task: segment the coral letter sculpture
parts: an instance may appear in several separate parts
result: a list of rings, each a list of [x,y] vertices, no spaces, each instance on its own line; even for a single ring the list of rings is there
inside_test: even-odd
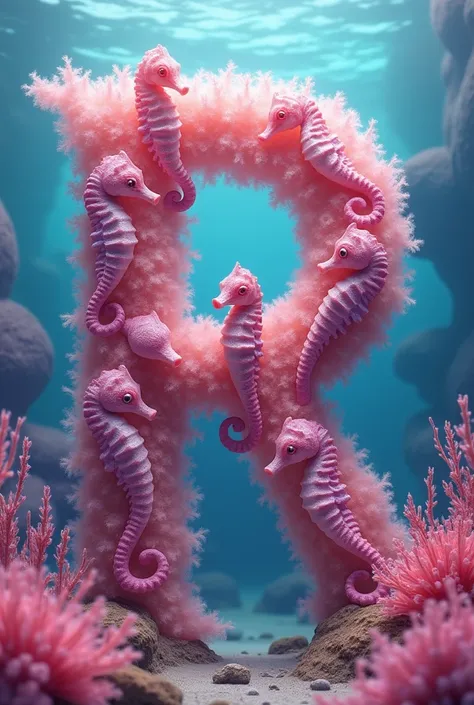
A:
[[[276,133],[301,126],[301,145],[304,158],[309,161],[316,171],[325,177],[347,189],[358,191],[363,194],[364,198],[358,197],[350,199],[345,206],[346,217],[360,228],[370,227],[380,222],[385,215],[385,200],[382,190],[357,171],[345,152],[344,144],[336,134],[330,131],[315,100],[304,95],[298,96],[281,95],[275,92],[272,100],[267,127],[259,136],[260,141],[265,141]],[[371,205],[371,213],[367,215],[358,214],[353,208],[367,208],[366,197]]]
[[[135,78],[136,107],[142,138],[151,153],[168,175],[176,181],[183,191],[183,195],[176,191],[169,191],[164,198],[164,205],[176,211],[186,211],[193,205],[196,195],[194,183],[183,165],[180,154],[181,123],[176,107],[165,90],[167,88],[177,91],[182,96],[186,95],[190,89],[181,83],[180,74],[180,66],[162,45],[155,48],[147,52],[138,66]]]
[[[102,336],[109,336],[118,332],[122,327],[125,320],[124,310],[119,304],[111,303],[106,308],[106,312],[114,314],[113,322],[103,325],[99,321],[99,314],[108,297],[118,285],[132,261],[137,240],[131,218],[115,200],[118,195],[142,199],[153,204],[158,204],[161,196],[146,188],[141,170],[133,164],[125,152],[121,150],[119,154],[105,157],[89,176],[84,193],[84,202],[91,224],[91,242],[96,251],[96,288],[89,302],[86,313],[86,325],[91,334]]]
[[[335,543],[370,565],[382,566],[382,556],[361,534],[360,528],[347,505],[350,498],[338,472],[338,458],[337,449],[327,429],[314,421],[288,418],[284,422],[281,432],[276,441],[276,454],[274,460],[264,469],[268,475],[273,476],[289,465],[293,465],[307,460],[304,477],[301,486],[302,507],[307,511],[312,521]],[[380,585],[371,593],[359,593],[355,586],[355,580],[368,574],[364,571],[355,571],[346,580],[346,593],[351,602],[361,605],[375,604],[380,598],[387,595],[388,591]]]
[[[255,183],[272,190],[271,203],[286,205],[293,215],[302,265],[285,293],[265,308],[263,318],[264,355],[259,360],[258,398],[263,421],[260,441],[249,454],[255,477],[279,512],[280,526],[319,588],[307,606],[320,619],[349,602],[345,590],[346,576],[368,564],[336,544],[312,521],[299,496],[304,473],[304,463],[270,478],[263,471],[274,455],[275,443],[286,417],[315,419],[330,431],[338,451],[338,473],[351,498],[350,509],[363,537],[385,557],[393,556],[393,537],[404,538],[403,528],[395,521],[386,483],[367,467],[353,442],[341,434],[318,390],[346,377],[375,344],[385,343],[385,328],[395,313],[403,311],[408,300],[403,263],[406,250],[414,247],[411,222],[403,214],[405,203],[403,173],[394,162],[382,161],[373,128],[359,133],[355,113],[347,110],[341,97],[317,99],[328,128],[346,145],[347,157],[386,195],[386,214],[374,233],[386,252],[390,265],[382,292],[373,299],[367,314],[337,339],[331,339],[317,366],[318,384],[304,414],[296,402],[295,379],[299,358],[311,324],[330,287],[347,278],[347,271],[338,268],[321,276],[315,263],[325,261],[348,225],[343,211],[348,192],[332,180],[319,177],[303,159],[298,132],[289,130],[263,145],[256,137],[264,128],[274,90],[311,95],[311,84],[276,84],[268,75],[244,76],[231,67],[217,75],[201,72],[190,81],[187,96],[174,95],[182,123],[180,149],[182,161],[191,174],[199,172],[209,184],[224,172],[229,180],[246,187]],[[132,598],[150,612],[164,635],[206,639],[223,631],[215,615],[206,613],[188,578],[203,534],[188,525],[195,516],[197,495],[191,483],[185,449],[189,439],[192,414],[225,408],[229,417],[242,408],[221,344],[221,324],[210,317],[192,317],[188,282],[191,254],[187,239],[189,215],[135,201],[130,205],[139,237],[132,263],[114,295],[127,304],[127,317],[146,316],[155,311],[173,333],[173,345],[184,360],[178,368],[136,355],[123,335],[105,339],[84,334],[83,312],[95,273],[90,253],[90,223],[84,215],[79,222],[82,249],[74,255],[82,269],[77,311],[70,318],[79,330],[75,384],[76,404],[69,421],[75,445],[68,466],[82,477],[78,491],[78,549],[86,547],[98,571],[96,592],[119,597],[122,592],[113,571],[114,552],[128,515],[127,501],[112,474],[104,472],[98,447],[82,416],[83,393],[92,378],[123,363],[146,392],[148,403],[159,412],[159,423],[134,422],[148,449],[154,485],[153,510],[137,550],[155,546],[164,552],[171,566],[167,581],[156,591],[138,594]],[[64,146],[75,156],[77,172],[87,176],[103,155],[124,149],[143,170],[148,186],[161,193],[169,191],[169,177],[159,168],[140,138],[132,72],[116,69],[113,76],[94,81],[67,63],[51,82],[35,76],[28,91],[42,108],[59,113]],[[164,87],[146,83],[148,61],[142,63],[144,93],[164,99]],[[215,219],[234,217],[217,198]],[[258,351],[254,334],[249,342]],[[225,481],[219,471],[214,482]]]
[[[129,503],[129,516],[114,557],[114,574],[118,583],[123,590],[133,592],[148,592],[160,587],[168,576],[169,565],[165,556],[156,549],[143,550],[138,559],[142,565],[158,565],[152,577],[139,578],[132,575],[129,568],[132,553],[149,521],[152,511],[154,486],[150,463],[143,439],[135,427],[117,414],[124,413],[133,413],[152,421],[157,413],[143,402],[139,385],[133,380],[125,366],[121,365],[118,369],[103,371],[99,377],[91,381],[84,395],[83,411],[86,422],[100,449],[100,458],[106,471],[115,473],[119,486],[124,487]]]
[[[359,230],[352,223],[342,236],[335,244],[333,257],[325,262],[318,264],[318,268],[322,273],[336,268],[354,271],[336,283],[329,291],[319,308],[304,344],[297,368],[296,385],[297,402],[301,405],[309,404],[311,400],[311,374],[324,348],[331,339],[345,333],[350,323],[361,321],[368,313],[368,305],[382,289],[388,273],[388,263],[387,254],[383,246],[367,230]]]
[[[262,416],[258,394],[259,359],[262,355],[262,293],[257,280],[249,270],[242,268],[237,261],[233,270],[220,284],[220,295],[212,300],[215,308],[232,307],[224,322],[221,341],[231,378],[248,417],[248,433],[244,440],[235,440],[229,437],[229,428],[241,433],[247,425],[240,417],[228,417],[221,425],[219,431],[220,440],[227,449],[236,453],[244,453],[253,449],[260,440],[262,432]]]

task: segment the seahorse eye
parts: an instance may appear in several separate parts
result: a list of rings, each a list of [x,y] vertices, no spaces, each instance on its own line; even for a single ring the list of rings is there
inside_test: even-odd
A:
[[[122,397],[122,402],[126,404],[130,404],[133,400],[133,395],[130,393],[125,393]]]
[[[339,250],[339,254],[341,258],[346,258],[348,255],[348,250],[344,247],[343,247]]]
[[[280,120],[284,119],[286,116],[286,112],[283,110],[279,110],[277,113],[277,118]]]
[[[166,67],[162,66],[160,66],[158,70],[158,75],[159,73],[160,77],[166,77],[168,73],[168,71]]]
[[[295,453],[296,451],[296,447],[293,445],[288,445],[286,451],[287,449],[287,453],[291,455]]]
[[[238,290],[239,295],[245,295],[247,292],[247,287],[243,285]]]
[[[134,188],[136,185],[136,180],[132,178],[131,178],[127,180],[127,187],[132,188]]]

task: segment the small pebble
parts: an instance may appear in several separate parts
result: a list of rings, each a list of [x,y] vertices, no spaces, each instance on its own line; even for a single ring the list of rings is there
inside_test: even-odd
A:
[[[260,675],[258,676],[263,677],[274,677],[274,675],[269,672],[265,671],[258,674]]]
[[[264,705],[271,705],[270,702],[266,701],[265,701],[261,704]]]
[[[246,667],[239,664],[230,663],[218,670],[212,677],[213,683],[218,684],[239,684],[248,685],[251,678],[250,670]]]
[[[281,689],[275,684],[270,684],[269,689],[274,691],[278,691]]]
[[[324,679],[316,679],[310,683],[310,686],[311,690],[316,691],[326,691],[331,689],[331,686],[328,680]]]
[[[215,700],[210,703],[210,705],[232,705],[230,702],[230,701],[219,700]]]
[[[288,671],[283,669],[280,669],[276,676],[277,678],[281,678],[285,677]]]
[[[249,696],[258,696],[259,694],[258,690],[252,689],[247,692],[248,697]]]
[[[240,652],[242,653],[240,654],[247,655],[248,655],[249,652],[244,650]]]

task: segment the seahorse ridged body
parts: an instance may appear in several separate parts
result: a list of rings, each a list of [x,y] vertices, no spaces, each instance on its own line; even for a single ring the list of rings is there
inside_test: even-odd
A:
[[[103,371],[99,377],[91,381],[84,395],[83,414],[89,428],[100,448],[100,458],[106,471],[115,473],[119,486],[124,487],[129,503],[129,516],[114,556],[114,575],[121,588],[126,591],[143,593],[158,589],[168,577],[169,565],[165,555],[154,548],[141,551],[139,558],[140,564],[147,565],[155,563],[157,567],[153,575],[147,578],[139,578],[132,575],[129,566],[132,554],[151,516],[154,486],[150,463],[143,439],[135,427],[117,413],[133,412],[151,420],[155,417],[156,411],[147,406],[142,399],[139,385],[132,379],[125,366],[121,365],[118,369]]]
[[[104,310],[113,314],[113,321],[107,324],[100,323],[99,316],[108,298],[121,281],[133,259],[135,246],[138,242],[135,228],[130,217],[115,199],[119,196],[139,198],[155,204],[159,201],[160,197],[145,186],[141,170],[132,163],[124,151],[118,154],[105,157],[93,171],[87,180],[83,198],[91,226],[91,243],[96,252],[95,271],[97,284],[86,309],[86,326],[91,334],[105,337],[112,335],[120,331],[125,321],[125,314],[122,306],[116,303],[109,303]]]
[[[165,87],[178,91],[182,95],[186,95],[189,89],[181,84],[180,75],[180,65],[173,59],[165,48],[159,45],[154,49],[147,52],[138,66],[135,78],[135,101],[139,124],[139,131],[146,146],[153,157],[168,175],[177,182],[183,192],[182,198],[178,191],[169,191],[164,198],[165,206],[175,211],[186,211],[193,205],[196,197],[196,189],[193,181],[183,165],[180,154],[181,122],[175,105],[166,91]]]
[[[247,414],[248,435],[242,440],[232,439],[229,435],[230,428],[237,432],[243,432],[246,427],[245,421],[238,417],[228,417],[221,425],[219,431],[220,440],[227,449],[236,453],[245,453],[254,448],[261,438],[263,423],[258,394],[259,360],[262,355],[262,293],[257,281],[250,271],[242,268],[238,262],[231,273],[220,284],[221,294],[212,301],[216,309],[228,305],[232,306],[223,324],[221,342],[224,347],[224,354],[233,383]]]
[[[276,442],[276,454],[274,460],[264,469],[267,474],[274,475],[285,467],[302,461],[307,460],[304,476],[301,486],[302,507],[307,511],[312,521],[336,544],[371,565],[378,566],[382,564],[383,559],[379,552],[362,536],[359,525],[347,505],[350,498],[345,486],[340,480],[337,449],[327,429],[316,422],[304,419],[293,419],[289,417],[285,421]],[[366,571],[356,571],[346,579],[346,594],[351,602],[361,605],[373,604],[388,593],[386,587],[379,584],[375,590],[369,593],[359,593],[355,587],[355,581],[360,577],[368,575]]]
[[[346,230],[342,237],[337,240],[333,257],[326,262],[319,264],[318,268],[323,271],[335,268],[346,268],[354,270],[349,275],[333,286],[323,300],[320,306],[309,331],[298,363],[296,379],[296,392],[297,400],[300,405],[310,404],[311,398],[311,374],[323,350],[330,340],[346,332],[351,323],[362,320],[368,312],[369,304],[383,288],[388,271],[388,260],[386,250],[369,231],[358,230],[353,223]]]
[[[381,189],[367,178],[358,172],[345,153],[345,148],[338,136],[330,132],[322,114],[315,100],[304,95],[286,96],[274,93],[266,129],[258,136],[262,142],[276,133],[301,126],[301,145],[304,158],[309,161],[316,171],[331,181],[345,188],[359,192],[363,196],[350,199],[345,206],[345,214],[349,221],[354,222],[359,228],[368,228],[380,222],[385,215],[385,198]],[[355,209],[367,206],[371,205],[371,212],[366,215],[358,214]]]

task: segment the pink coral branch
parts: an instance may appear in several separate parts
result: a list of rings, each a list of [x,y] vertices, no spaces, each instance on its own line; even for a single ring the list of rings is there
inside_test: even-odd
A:
[[[10,430],[10,422],[11,414],[3,409],[0,414],[0,488],[7,479],[13,476],[12,468],[16,457],[18,443],[20,438],[21,429],[26,417],[19,417],[14,430]]]
[[[460,397],[458,401],[461,409],[462,425],[454,428],[447,421],[444,426],[446,438],[445,447],[441,442],[438,430],[430,418],[435,448],[450,470],[450,482],[443,482],[443,489],[450,502],[449,516],[440,520],[434,517],[435,499],[434,470],[430,467],[426,481],[428,496],[424,519],[421,507],[416,507],[410,494],[405,509],[405,514],[410,526],[410,534],[413,540],[413,546],[396,545],[398,555],[397,559],[388,560],[375,570],[375,578],[393,590],[383,601],[385,609],[391,614],[401,614],[420,609],[428,598],[442,599],[446,594],[446,579],[452,579],[459,588],[472,595],[474,588],[474,477],[469,467],[462,464],[463,451],[470,453],[472,445],[471,419],[467,397]],[[460,444],[456,439],[456,435],[462,440]]]

